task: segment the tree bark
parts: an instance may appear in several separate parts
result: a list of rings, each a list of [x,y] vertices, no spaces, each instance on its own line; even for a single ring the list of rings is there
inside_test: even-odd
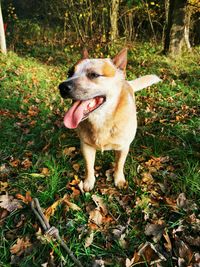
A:
[[[191,12],[189,8],[187,8],[186,16],[185,21],[184,37],[185,43],[188,50],[191,50],[191,46],[189,37],[190,31],[190,26],[191,16]]]
[[[118,16],[119,6],[120,0],[112,0],[111,5],[110,17],[111,27],[111,41],[115,41],[117,38],[119,33],[118,30]]]
[[[0,3],[0,49],[3,54],[6,54],[7,53],[6,44],[5,35],[4,26],[2,13],[1,6],[1,0]]]
[[[168,15],[166,31],[165,38],[164,48],[164,52],[169,54],[171,56],[177,56],[181,54],[184,44],[185,39],[186,19],[186,12],[187,0],[170,0],[169,3]]]

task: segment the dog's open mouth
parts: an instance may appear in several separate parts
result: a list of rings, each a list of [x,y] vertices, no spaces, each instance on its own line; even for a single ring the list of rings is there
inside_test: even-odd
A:
[[[105,97],[103,96],[96,96],[96,97],[86,100],[78,100],[74,102],[72,106],[67,112],[65,115],[64,120],[64,125],[68,128],[72,129],[77,128],[78,124],[89,116],[89,114],[101,106],[105,101]]]

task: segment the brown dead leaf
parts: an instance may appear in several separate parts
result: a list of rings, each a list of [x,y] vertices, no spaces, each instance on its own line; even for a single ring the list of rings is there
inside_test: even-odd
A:
[[[89,224],[91,223],[97,225],[98,227],[101,226],[103,217],[101,213],[97,207],[96,209],[95,209],[91,211],[90,210],[89,217]]]
[[[145,172],[141,174],[142,178],[142,182],[147,184],[151,184],[155,182],[154,181],[153,177],[150,172]]]
[[[43,244],[47,244],[51,242],[51,236],[47,234],[43,234],[41,228],[39,227],[38,231],[36,233],[36,238]]]
[[[63,198],[63,202],[71,209],[76,211],[80,211],[82,209],[74,203],[73,203],[69,201],[69,198],[66,194]]]
[[[45,210],[44,214],[48,221],[49,221],[50,217],[53,216],[57,208],[57,206],[64,200],[61,198],[56,201],[49,207]]]
[[[177,203],[177,207],[182,209],[186,211],[197,210],[197,205],[190,200],[187,199],[185,195],[185,193],[181,193],[181,195],[180,193],[176,201]]]
[[[16,194],[16,198],[22,200],[23,203],[27,204],[31,203],[32,199],[31,194],[28,190],[28,192],[26,192],[25,196],[24,196],[20,194]]]
[[[102,195],[109,195],[110,197],[115,196],[119,196],[120,194],[119,190],[116,189],[118,188],[110,187],[108,188],[100,188],[100,193],[101,191]]]
[[[3,209],[1,210],[0,211],[0,225],[1,227],[4,223],[4,219],[9,215],[9,212],[7,210]]]
[[[16,199],[12,196],[10,196],[6,193],[5,195],[1,195],[0,198],[0,207],[5,209],[9,211],[10,212],[15,211],[13,210],[21,209],[22,207],[22,206],[19,200]]]
[[[105,215],[109,214],[108,213],[107,207],[106,206],[102,198],[99,196],[93,194],[92,197],[92,199],[95,203],[98,209]]]
[[[90,235],[86,238],[84,246],[86,248],[90,246],[93,242],[94,237],[94,233],[93,229],[90,233]]]
[[[97,259],[93,262],[92,267],[105,267],[105,263],[104,260],[100,259]]]
[[[64,148],[63,153],[65,155],[70,156],[76,151],[76,147],[66,147],[68,148]]]
[[[51,144],[52,143],[49,143],[47,144],[42,148],[42,152],[47,152],[48,151]]]
[[[75,171],[78,172],[79,172],[80,166],[78,163],[74,163],[72,166]]]
[[[191,249],[183,240],[180,240],[176,235],[175,239],[176,237],[175,244],[175,248],[174,248],[176,255],[180,258],[184,259],[185,263],[186,261],[187,267],[188,265],[191,261],[193,257],[193,253]]]
[[[153,157],[152,155],[151,159],[146,162],[145,163],[146,167],[148,167],[149,171],[153,173],[154,172],[156,172],[162,168],[164,163],[168,162],[170,160],[168,156],[164,157]]]
[[[11,254],[16,254],[17,256],[21,256],[26,250],[28,248],[32,246],[32,245],[28,237],[22,237],[24,238],[19,239],[21,238],[18,238],[16,244],[13,245],[10,249]]]
[[[6,182],[4,182],[0,181],[0,192],[2,192],[6,191],[7,187],[8,189],[9,184]]]
[[[168,204],[173,210],[177,211],[178,210],[176,200],[173,199],[168,197],[165,197],[163,198],[167,205]]]
[[[42,175],[47,176],[51,173],[50,172],[48,168],[44,167],[40,169]]]
[[[33,105],[29,107],[28,114],[29,116],[33,117],[37,116],[39,112],[39,108],[36,106]]]
[[[142,258],[146,258],[145,259],[148,263],[152,263],[150,262],[157,260],[163,261],[167,261],[166,260],[165,256],[158,251],[155,245],[149,242],[146,242],[146,243],[142,245],[138,252],[138,255],[142,256]]]
[[[20,160],[18,159],[13,159],[10,161],[10,165],[13,167],[18,167],[20,163]]]
[[[145,228],[145,234],[148,236],[152,236],[154,241],[155,242],[157,243],[162,237],[164,230],[165,226],[161,224],[152,224],[148,223]]]
[[[10,175],[11,169],[11,168],[5,164],[1,164],[3,165],[0,165],[0,178],[4,178],[8,177],[9,173]]]
[[[27,158],[25,159],[21,162],[21,164],[22,168],[27,169],[28,169],[32,166],[32,162]]]
[[[107,179],[105,180],[109,181],[112,181],[113,179],[113,175],[114,169],[113,168],[111,169],[106,170],[105,174]]]
[[[166,241],[166,243],[164,243],[164,245],[167,250],[167,251],[171,251],[172,249],[172,244],[170,238],[168,234],[169,233],[165,231],[163,234],[164,237]]]
[[[16,225],[14,226],[17,228],[19,228],[23,226],[26,220],[26,218],[24,214],[21,214],[19,219]]]
[[[126,261],[125,265],[126,263],[125,267],[130,267],[135,266],[132,264],[139,262],[141,260],[141,256],[138,254],[139,253],[135,251],[133,258],[131,260],[127,258]]]
[[[44,214],[46,217],[48,221],[52,215],[53,216],[58,206],[59,205],[63,203],[68,206],[66,207],[69,209],[71,209],[76,211],[80,211],[82,209],[76,205],[76,204],[69,201],[69,197],[68,195],[64,195],[64,197],[59,199],[56,201],[49,207],[45,210]]]

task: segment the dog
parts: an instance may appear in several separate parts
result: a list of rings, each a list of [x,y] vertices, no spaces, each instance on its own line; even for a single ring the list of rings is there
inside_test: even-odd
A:
[[[87,50],[84,50],[82,59],[77,62],[74,67],[70,70],[68,79],[62,82],[59,86],[60,93],[63,98],[69,98],[73,100],[73,105],[67,112],[64,117],[64,125],[68,128],[73,129],[77,128],[81,143],[81,148],[85,161],[86,168],[85,173],[85,177],[83,185],[84,191],[89,191],[94,188],[95,180],[94,167],[96,150],[114,150],[116,158],[114,176],[114,180],[115,186],[121,189],[127,186],[124,174],[124,165],[129,149],[131,143],[135,137],[137,127],[136,108],[134,92],[138,91],[160,81],[156,75],[147,75],[132,81],[125,80],[126,75],[127,57],[127,49],[123,48],[112,60],[108,58],[100,59],[90,59]]]

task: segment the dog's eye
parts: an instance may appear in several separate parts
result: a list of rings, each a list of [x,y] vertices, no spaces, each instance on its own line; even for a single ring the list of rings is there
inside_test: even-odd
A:
[[[90,79],[95,79],[101,76],[100,74],[93,72],[89,72],[88,74],[87,72],[87,77]]]

